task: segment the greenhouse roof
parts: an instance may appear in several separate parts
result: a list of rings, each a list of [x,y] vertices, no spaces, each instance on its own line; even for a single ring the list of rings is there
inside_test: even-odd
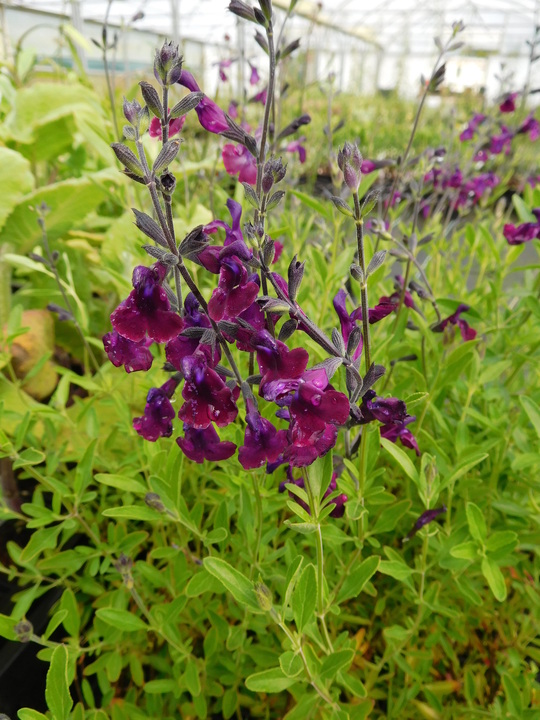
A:
[[[450,27],[452,21],[463,20],[467,29],[466,41],[479,51],[506,54],[526,54],[525,41],[530,38],[534,25],[540,23],[540,0],[325,0],[318,2],[298,0],[295,23],[300,24],[307,19],[328,30],[327,42],[332,44],[332,36],[343,37],[343,33],[371,44],[377,45],[389,52],[403,52],[423,54],[430,45],[433,35],[442,34]],[[175,35],[218,45],[235,31],[236,19],[227,9],[229,0],[113,0],[109,14],[111,24],[127,25],[169,36]],[[12,0],[4,5],[72,15],[74,5],[83,19],[101,22],[106,15],[108,0]],[[287,7],[290,0],[274,0],[275,9]]]

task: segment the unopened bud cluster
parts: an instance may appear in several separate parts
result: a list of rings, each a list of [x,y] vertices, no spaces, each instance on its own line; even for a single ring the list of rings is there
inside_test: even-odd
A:
[[[357,192],[360,184],[362,175],[361,170],[363,158],[357,146],[347,141],[339,151],[337,160],[339,169],[342,171],[345,183],[352,192]]]

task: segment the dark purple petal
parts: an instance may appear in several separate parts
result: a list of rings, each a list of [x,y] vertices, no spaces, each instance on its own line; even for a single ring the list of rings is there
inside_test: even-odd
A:
[[[153,361],[153,357],[149,349],[150,340],[142,340],[139,342],[134,342],[120,335],[115,330],[103,336],[103,342],[104,348],[110,360],[115,367],[124,366],[127,373],[144,370],[145,371],[150,369]]]
[[[133,426],[137,433],[147,440],[154,442],[161,437],[170,437],[173,429],[172,422],[175,416],[175,411],[170,401],[178,382],[172,378],[159,388],[153,388],[148,392],[144,415],[133,419]]]
[[[233,392],[213,369],[209,367],[206,355],[198,351],[191,356],[183,358],[181,365],[185,381],[182,393],[185,402],[179,412],[179,417],[189,425],[197,429],[206,429],[213,421],[220,427],[224,427],[234,421],[238,413]]]
[[[267,461],[272,463],[276,461],[287,445],[287,430],[277,430],[270,421],[262,417],[257,411],[247,412],[244,445],[239,448],[239,460],[244,469],[251,469],[262,467]]]
[[[178,437],[176,441],[179,446],[187,457],[197,463],[201,463],[205,460],[216,462],[222,461],[227,459],[234,455],[237,446],[232,442],[226,441],[221,441],[218,434],[213,426],[211,425],[204,429],[197,429],[184,424],[184,437]]]

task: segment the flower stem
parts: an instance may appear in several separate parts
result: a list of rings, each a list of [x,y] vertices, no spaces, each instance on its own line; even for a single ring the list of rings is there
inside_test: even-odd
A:
[[[361,288],[361,296],[363,335],[366,373],[371,365],[371,355],[369,325],[369,312],[367,282],[364,244],[363,233],[363,220],[361,216],[361,212],[358,191],[353,192],[354,206],[354,214],[356,226],[357,246],[359,264],[362,271]]]
[[[250,579],[251,579],[255,570],[259,563],[259,559],[263,526],[263,510],[258,478],[252,473],[252,481],[256,504],[256,515],[257,533],[252,566],[250,569]]]

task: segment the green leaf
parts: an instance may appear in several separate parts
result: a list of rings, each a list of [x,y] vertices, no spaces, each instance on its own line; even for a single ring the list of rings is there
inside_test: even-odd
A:
[[[471,470],[475,466],[488,458],[488,453],[475,453],[475,454],[467,458],[457,465],[452,473],[442,481],[440,489],[441,491],[451,485],[455,484],[456,481]]]
[[[302,633],[306,625],[314,619],[314,615],[317,602],[317,584],[315,568],[312,564],[308,564],[303,570],[292,594],[292,601],[291,603],[295,622],[298,632]]]
[[[0,166],[3,170],[0,174],[0,229],[2,228],[8,216],[24,195],[31,192],[34,186],[34,177],[31,171],[31,163],[19,153],[6,147],[0,147]]]
[[[50,209],[46,221],[49,241],[55,241],[61,237],[65,237],[74,226],[80,227],[81,221],[101,203],[109,197],[108,185],[119,183],[120,174],[112,167],[79,178],[71,179],[45,186],[24,196],[13,210],[5,222],[3,233],[16,247],[20,255],[30,251],[41,241],[41,230],[37,222],[37,215],[34,209],[44,201]]]
[[[13,469],[16,469],[30,465],[35,465],[40,464],[44,462],[46,457],[44,453],[33,448],[29,448],[18,454],[17,458],[13,464]]]
[[[518,718],[522,717],[523,707],[520,690],[512,677],[505,672],[502,676],[502,681],[509,709],[511,713],[512,717]]]
[[[498,601],[503,602],[507,596],[507,590],[503,574],[498,566],[494,561],[487,557],[483,557],[481,566],[482,572],[494,596]]]
[[[17,715],[20,720],[49,720],[46,715],[40,712],[33,709],[23,708],[18,711]]]
[[[187,597],[197,597],[206,592],[210,592],[217,593],[221,592],[222,585],[220,581],[203,569],[203,571],[198,573],[191,578],[185,590]]]
[[[201,689],[198,666],[194,658],[189,658],[183,678],[187,688],[193,697],[197,697],[201,693]]]
[[[16,639],[16,635],[13,630],[14,626],[18,623],[18,619],[7,616],[3,614],[0,614],[0,637],[6,638],[6,639],[14,641]]]
[[[297,555],[289,565],[285,582],[285,589],[283,601],[283,607],[285,608],[289,605],[290,599],[303,563],[303,556]]]
[[[131,632],[148,629],[148,627],[142,619],[126,610],[115,608],[101,608],[96,611],[96,616],[107,624],[126,632]]]
[[[297,198],[305,205],[311,209],[314,210],[326,219],[331,221],[333,213],[331,203],[323,203],[312,196],[297,190],[290,189],[289,193]]]
[[[418,484],[418,471],[405,451],[392,442],[386,439],[381,437],[380,442],[382,446],[394,459],[403,470],[407,476],[417,484]]]
[[[220,581],[224,587],[228,590],[239,603],[246,606],[251,610],[255,612],[261,612],[252,583],[247,577],[237,570],[224,560],[214,557],[206,557],[203,562],[206,570]]]
[[[228,537],[228,533],[226,529],[222,527],[216,528],[208,533],[203,540],[206,547],[213,544],[217,544],[224,541]]]
[[[386,561],[382,560],[380,563],[378,568],[379,572],[390,576],[397,580],[404,580],[412,575],[412,571],[404,562],[400,562],[396,560]]]
[[[80,496],[92,481],[92,471],[94,459],[94,454],[98,439],[96,438],[90,442],[77,466],[75,475],[74,488],[76,494]]]
[[[94,477],[95,480],[101,484],[119,489],[126,492],[131,492],[139,494],[146,494],[148,491],[147,487],[141,482],[135,478],[122,475],[98,473]]]
[[[513,204],[520,221],[523,223],[536,223],[537,219],[523,200],[516,192],[512,196],[512,204]]]
[[[106,509],[101,514],[108,517],[127,519],[133,519],[154,522],[157,520],[167,519],[168,515],[160,513],[160,512],[149,507],[143,506],[128,505],[122,507]]]
[[[462,543],[458,544],[451,548],[450,552],[450,556],[461,559],[474,560],[478,558],[479,551],[479,547],[477,543],[473,541],[469,541]]]
[[[486,542],[486,548],[489,553],[493,553],[502,551],[504,552],[508,552],[514,549],[518,541],[518,535],[512,531],[497,531],[488,538]]]
[[[286,677],[295,677],[301,673],[304,667],[300,655],[291,651],[286,651],[279,657],[280,667]]]
[[[353,568],[351,572],[345,580],[338,594],[337,601],[339,605],[346,600],[352,598],[357,597],[370,579],[375,573],[379,567],[380,561],[380,556],[371,556]]]
[[[246,678],[245,684],[247,688],[253,692],[270,693],[279,693],[295,684],[296,679],[285,676],[280,667],[276,667],[257,673],[253,674]]]
[[[529,396],[521,395],[519,399],[521,404],[523,408],[527,414],[539,438],[540,438],[540,408]]]
[[[42,528],[33,533],[27,545],[22,552],[20,558],[20,562],[25,564],[33,560],[38,555],[47,549],[51,549],[56,548],[58,537],[62,529],[62,523],[53,527]]]
[[[320,500],[322,496],[328,487],[331,481],[333,471],[332,456],[332,450],[323,457],[318,459],[311,465],[307,469],[310,486],[313,495],[316,500]]]
[[[170,679],[157,679],[149,681],[144,684],[144,691],[149,694],[163,694],[172,695],[178,687],[177,681]]]
[[[487,529],[485,519],[483,514],[479,507],[471,502],[466,503],[466,513],[470,532],[473,537],[480,542],[484,543],[487,533]]]
[[[375,535],[379,533],[388,532],[394,529],[399,520],[409,509],[412,501],[404,499],[384,509],[377,519],[374,527],[370,532],[370,534]]]
[[[62,622],[65,628],[70,635],[77,637],[79,633],[80,625],[80,619],[78,606],[74,592],[69,588],[64,591],[60,603],[61,608],[67,611],[66,616]]]
[[[333,653],[324,659],[318,676],[323,680],[333,680],[336,676],[338,672],[347,670],[351,664],[355,654],[354,649],[345,649]]]
[[[47,673],[45,695],[47,705],[55,720],[66,720],[69,716],[73,703],[69,690],[68,665],[68,653],[67,648],[63,645],[58,645],[53,651],[49,669]]]

